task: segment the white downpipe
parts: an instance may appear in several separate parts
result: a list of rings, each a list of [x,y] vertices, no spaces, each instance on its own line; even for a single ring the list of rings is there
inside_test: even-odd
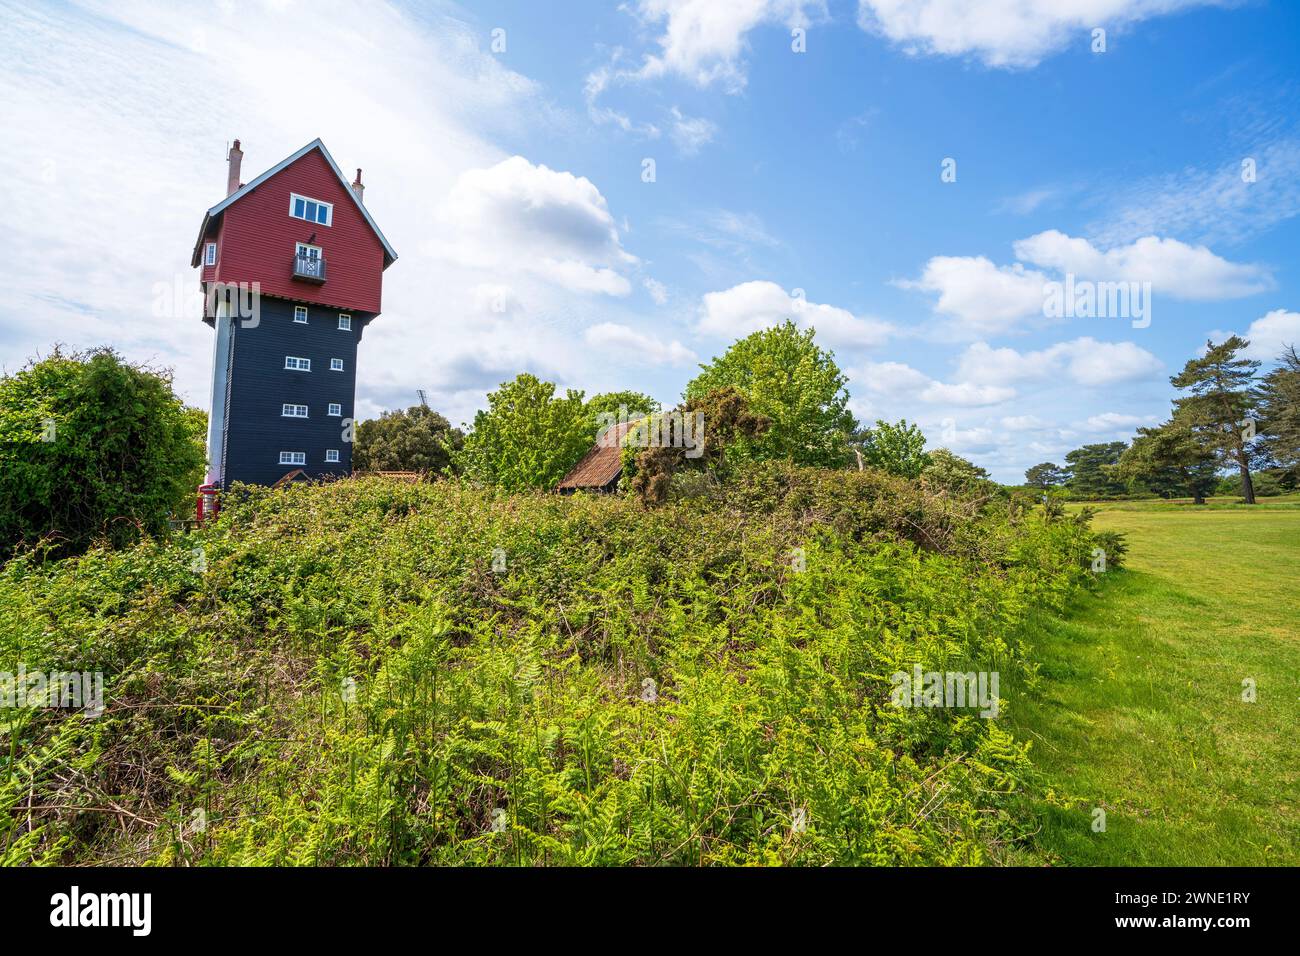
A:
[[[223,460],[227,394],[230,371],[230,343],[232,331],[232,320],[229,310],[229,304],[224,297],[219,297],[216,306],[214,357],[207,446],[208,465],[206,483],[219,484],[222,480],[222,464]]]

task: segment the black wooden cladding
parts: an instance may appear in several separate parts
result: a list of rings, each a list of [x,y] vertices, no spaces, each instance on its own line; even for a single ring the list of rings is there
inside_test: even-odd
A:
[[[352,445],[345,438],[345,425],[354,418],[357,346],[372,314],[350,312],[351,331],[339,329],[340,310],[308,305],[308,322],[294,322],[295,302],[262,296],[257,324],[240,319],[234,322],[232,363],[227,410],[224,485],[236,482],[271,484],[300,467],[311,477],[349,475],[352,469]],[[310,372],[285,369],[286,356],[311,359]],[[284,404],[308,405],[308,418],[283,417]],[[280,451],[306,453],[306,464],[279,464]],[[339,463],[325,462],[328,449],[339,450]],[[338,417],[327,414],[330,402],[342,406]],[[332,371],[330,359],[343,359],[343,371]]]

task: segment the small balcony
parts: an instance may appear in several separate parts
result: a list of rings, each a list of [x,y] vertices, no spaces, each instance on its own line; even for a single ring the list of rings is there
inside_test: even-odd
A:
[[[323,283],[326,279],[326,264],[324,259],[320,257],[312,257],[301,255],[295,255],[293,263],[293,278],[317,284]]]

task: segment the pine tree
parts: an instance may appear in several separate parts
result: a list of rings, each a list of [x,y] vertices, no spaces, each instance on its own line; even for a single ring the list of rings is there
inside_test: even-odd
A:
[[[1192,496],[1196,505],[1202,505],[1218,483],[1216,454],[1197,439],[1190,428],[1174,420],[1155,428],[1139,428],[1137,436],[1122,456],[1115,470],[1118,475],[1162,497]]]
[[[1300,357],[1293,344],[1282,353],[1279,365],[1265,376],[1260,392],[1261,399],[1262,441],[1263,450],[1273,465],[1285,470],[1284,484],[1300,484]]]
[[[1238,466],[1242,479],[1242,493],[1246,504],[1255,504],[1255,497],[1250,471],[1255,459],[1258,455],[1254,414],[1259,404],[1259,394],[1255,384],[1255,377],[1260,365],[1258,361],[1237,357],[1249,345],[1248,341],[1234,335],[1218,345],[1208,341],[1206,355],[1188,361],[1182,372],[1170,379],[1172,385],[1188,393],[1174,401],[1174,420],[1188,428],[1202,447],[1214,453],[1221,467]]]

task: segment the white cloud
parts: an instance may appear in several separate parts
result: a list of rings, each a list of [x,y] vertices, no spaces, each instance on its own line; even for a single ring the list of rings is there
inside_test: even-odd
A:
[[[1007,266],[998,266],[984,256],[972,257],[935,256],[927,262],[919,279],[898,281],[899,286],[937,294],[935,312],[955,319],[960,330],[976,334],[990,334],[1008,330],[1030,316],[1042,315],[1044,296],[1043,288],[1048,276],[1017,263]]]
[[[889,397],[895,400],[902,398],[914,398],[929,404],[965,407],[976,407],[1000,404],[1015,397],[1015,389],[1006,386],[966,382],[946,383],[933,379],[916,369],[903,363],[890,362],[869,362],[850,373],[852,387],[865,389],[868,393]]]
[[[1253,321],[1244,333],[1235,333],[1216,330],[1208,335],[1217,344],[1233,334],[1237,334],[1251,342],[1244,354],[1248,357],[1267,363],[1274,362],[1286,348],[1293,346],[1300,350],[1300,313],[1279,308],[1272,310],[1262,317]]]
[[[672,73],[704,88],[718,83],[729,92],[739,92],[746,85],[746,67],[743,60],[748,32],[763,24],[784,24],[789,27],[806,27],[810,21],[809,13],[826,16],[824,0],[666,0],[640,0],[635,10],[644,22],[663,26],[663,34],[657,38],[659,53],[647,55],[635,75],[639,79],[655,79]]]
[[[701,333],[728,339],[738,338],[790,319],[802,328],[815,328],[818,340],[824,345],[847,348],[879,346],[887,339],[893,328],[887,323],[873,318],[857,316],[847,310],[829,305],[815,303],[787,292],[781,286],[769,281],[750,281],[723,291],[707,293],[703,297],[698,328]]]
[[[1145,236],[1131,243],[1102,251],[1086,239],[1069,236],[1057,230],[1049,230],[1014,243],[1017,258],[1038,266],[1096,281],[1151,282],[1154,290],[1177,299],[1207,301],[1244,297],[1275,287],[1268,270],[1258,265],[1232,263],[1220,257],[1204,246],[1192,246],[1173,239]]]
[[[974,407],[998,404],[1015,397],[1015,389],[1006,386],[982,385],[966,382],[950,384],[934,381],[921,391],[920,396],[922,400],[930,403]]]
[[[1259,139],[1269,132],[1253,130],[1224,151],[1241,154],[1214,168],[1189,168],[1125,183],[1108,184],[1104,192],[1110,197],[1104,217],[1088,226],[1088,233],[1104,243],[1126,243],[1145,235],[1160,234],[1190,236],[1203,243],[1241,242],[1300,214],[1300,138],[1290,135],[1260,144]],[[1242,167],[1248,159],[1250,169]]]
[[[691,156],[697,154],[703,146],[712,141],[717,131],[716,123],[704,118],[694,118],[683,115],[677,107],[672,107],[671,112],[673,123],[670,136],[682,155]]]
[[[643,285],[654,302],[658,305],[663,305],[667,303],[669,297],[667,288],[662,282],[650,277],[643,278]]]
[[[1037,188],[1015,195],[1006,197],[998,201],[994,206],[994,211],[998,213],[1008,213],[1022,216],[1031,214],[1043,204],[1057,197],[1059,190],[1052,188]]]
[[[1084,281],[1150,282],[1152,296],[1182,300],[1211,301],[1243,297],[1272,289],[1276,285],[1270,272],[1264,266],[1229,262],[1206,248],[1150,235],[1128,244],[1102,250],[1087,240],[1050,229],[1013,243],[1018,262],[1000,266],[984,256],[936,256],[928,260],[919,279],[897,281],[896,285],[937,295],[934,311],[951,320],[945,330],[962,337],[1013,332],[1032,320],[1046,321],[1044,284],[1068,273]],[[1145,304],[1150,318],[1151,302]]]
[[[637,263],[637,258],[623,249],[616,224],[600,191],[587,178],[533,164],[521,156],[513,156],[488,168],[472,169],[462,173],[438,209],[438,218],[446,234],[425,246],[428,253],[464,266],[497,271],[524,270],[571,291],[623,296],[630,292],[630,281],[617,270]]]
[[[1155,416],[1142,416],[1120,413],[1108,412],[1091,416],[1074,427],[1093,433],[1132,433],[1137,427],[1154,424],[1156,420]]]
[[[605,322],[589,327],[584,334],[585,342],[594,348],[612,354],[616,354],[631,360],[656,365],[684,366],[698,361],[696,354],[676,340],[667,341],[642,334],[625,325]]]
[[[1076,384],[1086,386],[1103,386],[1149,378],[1160,373],[1164,366],[1155,355],[1131,342],[1104,343],[1085,336],[1071,341],[1058,343],[1040,351],[1019,352],[1011,348],[993,348],[983,342],[974,343],[960,356],[956,374],[961,380],[987,384],[1003,384],[1056,379],[1063,376]]]
[[[908,54],[971,55],[991,67],[1028,68],[1073,43],[1086,50],[1093,27],[1113,28],[1215,1],[1211,0],[859,0],[858,25],[899,44]]]

